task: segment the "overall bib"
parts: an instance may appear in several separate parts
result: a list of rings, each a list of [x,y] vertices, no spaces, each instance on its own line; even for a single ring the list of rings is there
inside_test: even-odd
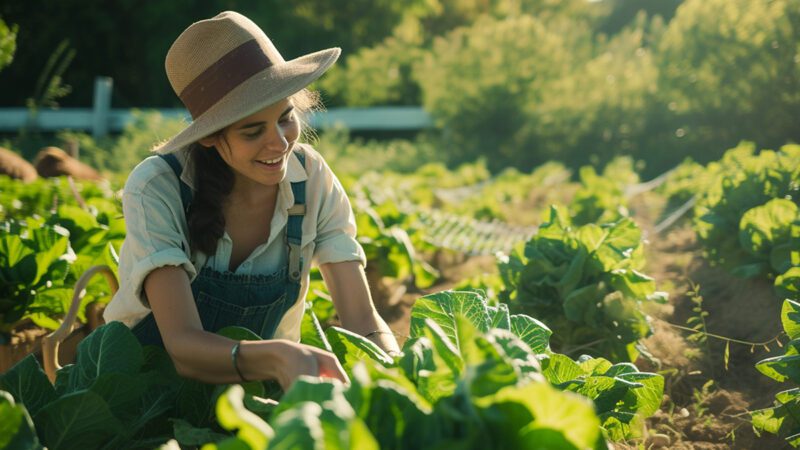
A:
[[[294,198],[294,205],[289,210],[286,234],[286,242],[288,249],[287,265],[271,274],[261,275],[241,275],[229,272],[219,272],[205,266],[190,284],[204,331],[215,332],[224,327],[234,325],[245,327],[266,339],[272,338],[280,321],[291,306],[295,304],[299,294],[302,263],[300,248],[302,233],[302,223],[305,212],[305,181],[290,183]],[[142,345],[164,346],[152,312],[130,329]],[[193,191],[180,179],[182,168],[174,154],[160,155],[169,164],[179,181],[184,213],[188,212]],[[298,151],[292,152],[305,168],[305,155]]]

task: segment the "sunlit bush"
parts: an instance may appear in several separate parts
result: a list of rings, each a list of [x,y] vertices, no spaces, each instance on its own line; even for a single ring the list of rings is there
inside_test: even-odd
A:
[[[741,139],[753,140],[763,147],[777,147],[789,140],[800,140],[800,129],[797,125],[800,108],[800,3],[795,0],[687,0],[680,7],[665,33],[659,49],[658,63],[662,95],[672,111],[678,116],[680,132],[685,135],[686,145],[704,146],[704,152],[696,152],[703,162],[719,158],[724,150],[734,145]]]

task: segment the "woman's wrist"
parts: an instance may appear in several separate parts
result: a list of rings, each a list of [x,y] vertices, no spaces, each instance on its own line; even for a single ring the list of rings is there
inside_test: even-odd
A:
[[[261,341],[241,341],[239,351],[237,358],[237,364],[242,376],[247,380],[262,380],[269,379],[276,380],[281,377],[280,368],[285,367],[287,352],[287,341],[279,340],[263,340]]]
[[[365,334],[364,337],[371,341],[387,353],[391,355],[400,352],[399,345],[393,332],[388,330],[378,329]]]

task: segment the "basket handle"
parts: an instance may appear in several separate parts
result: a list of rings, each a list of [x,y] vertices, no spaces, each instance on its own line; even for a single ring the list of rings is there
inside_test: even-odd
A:
[[[108,265],[98,265],[90,268],[84,272],[75,285],[73,297],[71,303],[70,308],[61,325],[58,329],[44,337],[42,343],[42,350],[45,373],[46,373],[51,383],[55,383],[56,373],[61,367],[58,362],[58,351],[59,345],[73,330],[80,303],[85,294],[85,289],[90,279],[98,273],[103,275],[108,283],[113,295],[118,291],[119,286],[115,274]]]

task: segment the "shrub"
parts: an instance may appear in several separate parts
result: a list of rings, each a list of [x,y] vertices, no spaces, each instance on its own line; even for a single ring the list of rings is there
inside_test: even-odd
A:
[[[703,162],[718,158],[721,151],[743,138],[756,141],[762,146],[775,147],[789,140],[800,141],[800,129],[796,124],[800,111],[800,47],[800,3],[794,0],[687,0],[678,9],[663,36],[656,59],[659,70],[659,82],[663,100],[677,117],[676,127],[685,133],[683,147],[691,146]]]

